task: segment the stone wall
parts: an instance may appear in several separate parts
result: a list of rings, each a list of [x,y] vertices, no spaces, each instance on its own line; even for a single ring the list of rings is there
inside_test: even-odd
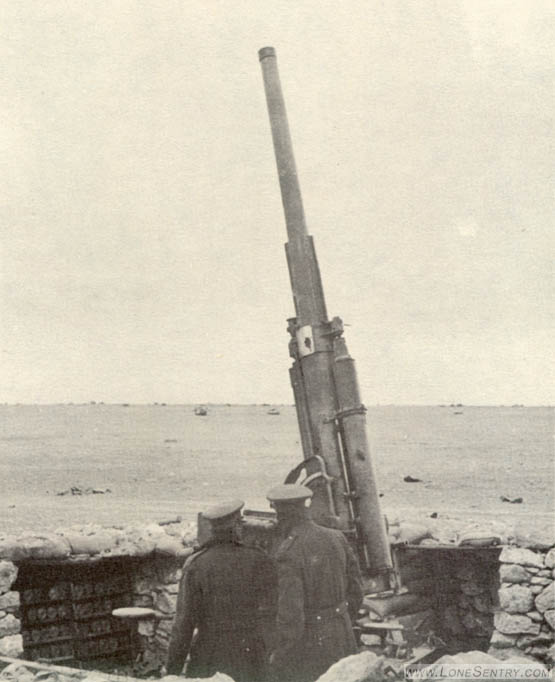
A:
[[[23,652],[22,637],[20,633],[19,606],[19,593],[10,589],[18,576],[18,569],[16,565],[10,561],[0,560],[0,656],[19,657]]]
[[[405,584],[416,599],[412,620],[422,622],[418,614],[424,615],[431,610],[436,635],[441,639],[486,649],[500,658],[512,657],[516,653],[540,660],[547,660],[553,647],[555,624],[555,547],[545,546],[524,547],[500,533],[485,536],[472,529],[470,534],[442,525],[423,532],[413,525],[399,523],[393,542],[407,544],[402,572]],[[13,587],[19,572],[24,572],[28,563],[45,560],[63,565],[70,562],[130,557],[131,605],[152,608],[157,617],[141,621],[137,626],[145,661],[155,668],[165,659],[175,610],[182,565],[196,539],[196,526],[178,521],[166,524],[153,524],[138,528],[104,528],[97,526],[76,527],[38,536],[27,533],[17,538],[0,537],[0,655],[15,657],[23,655],[19,594]],[[477,542],[476,546],[466,546],[468,542]]]
[[[147,649],[146,658],[162,660],[167,649],[175,607],[182,563],[189,554],[196,539],[196,525],[177,520],[170,522],[139,527],[109,528],[91,525],[76,527],[38,535],[25,533],[18,537],[0,536],[0,656],[21,657],[24,651],[20,613],[20,592],[13,589],[14,584],[30,567],[45,562],[58,567],[114,559],[131,559],[125,569],[126,575],[131,577],[132,605],[149,607],[156,611],[156,618],[142,621],[138,626],[139,644]],[[60,635],[56,614],[44,620],[48,630],[58,628],[56,635]],[[57,595],[50,595],[51,599],[55,600]]]
[[[153,608],[157,613],[159,617],[139,622],[138,630],[144,649],[143,659],[145,664],[157,669],[165,662],[175,611],[183,560],[169,557],[155,557],[153,561],[144,562],[135,574],[133,602],[134,606]]]
[[[491,641],[490,652],[500,658],[509,658],[517,653],[541,660],[548,660],[554,644],[555,636],[555,547],[545,551],[528,549],[515,546],[503,547],[499,559],[500,563],[499,572],[501,585],[499,591],[499,608],[494,617],[495,628]]]

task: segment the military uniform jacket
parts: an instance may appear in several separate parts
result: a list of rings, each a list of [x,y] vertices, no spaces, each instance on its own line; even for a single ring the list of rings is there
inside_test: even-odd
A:
[[[167,674],[180,674],[187,656],[190,652],[190,661],[187,666],[186,677],[209,677],[219,671],[228,674],[237,682],[257,682],[264,674],[267,659],[263,635],[264,621],[271,610],[272,585],[276,580],[272,561],[262,552],[235,542],[211,542],[185,562],[177,600],[176,614],[172,630],[167,663]]]
[[[295,526],[289,535],[281,544],[276,555],[278,574],[278,602],[276,638],[277,646],[272,657],[272,678],[289,682],[302,682],[315,680],[335,662],[341,658],[356,652],[356,644],[352,628],[352,623],[362,602],[362,586],[357,559],[341,531],[322,527],[308,519]]]

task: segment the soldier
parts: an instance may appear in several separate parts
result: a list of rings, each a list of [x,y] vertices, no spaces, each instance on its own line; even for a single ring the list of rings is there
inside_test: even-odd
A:
[[[305,486],[287,484],[274,487],[266,496],[277,512],[278,524],[285,536],[276,553],[278,577],[278,604],[276,630],[276,646],[270,658],[271,679],[291,682],[313,682],[337,660],[357,651],[352,625],[362,601],[362,586],[357,560],[342,532],[317,525],[311,520],[307,502],[312,496],[312,491]]]
[[[210,522],[212,537],[195,553],[188,558],[184,565],[168,654],[167,674],[181,674],[185,660],[190,651],[190,661],[187,666],[186,677],[210,677],[218,671],[229,675],[237,682],[256,682],[264,677],[267,659],[263,637],[263,623],[275,579],[273,563],[262,551],[240,544],[238,531],[241,521],[242,500],[213,508],[202,515]]]

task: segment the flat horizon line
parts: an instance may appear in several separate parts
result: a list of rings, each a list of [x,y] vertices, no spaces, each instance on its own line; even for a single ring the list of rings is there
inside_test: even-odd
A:
[[[224,402],[135,402],[117,401],[113,402],[103,401],[95,401],[81,402],[66,401],[62,402],[1,402],[0,407],[13,407],[17,406],[34,407],[72,406],[79,407],[87,406],[154,407],[193,407],[198,406],[217,407],[295,407],[295,403],[281,402],[265,403],[255,402],[240,402],[236,403]],[[366,407],[426,407],[449,408],[487,408],[492,407],[515,408],[554,408],[552,404],[529,404],[485,403],[481,404],[467,403],[372,403]]]

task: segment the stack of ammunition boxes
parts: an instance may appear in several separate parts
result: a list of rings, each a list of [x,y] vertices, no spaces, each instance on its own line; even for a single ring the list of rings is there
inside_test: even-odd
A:
[[[127,659],[132,653],[132,640],[128,623],[110,616],[113,609],[131,604],[131,592],[128,575],[99,571],[98,579],[89,571],[71,571],[62,579],[43,587],[30,587],[21,590],[20,598],[23,640],[25,655],[29,660],[41,660],[55,662],[74,660],[83,661],[95,658],[120,656]]]

